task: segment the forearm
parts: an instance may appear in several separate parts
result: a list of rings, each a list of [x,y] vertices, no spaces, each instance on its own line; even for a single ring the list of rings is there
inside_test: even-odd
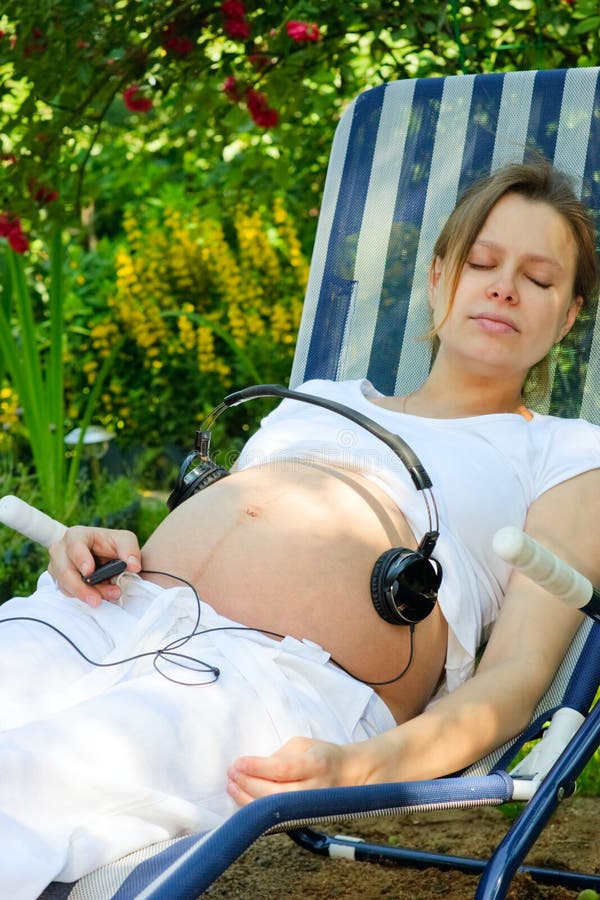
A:
[[[362,743],[348,746],[349,767],[355,769],[350,778],[356,783],[376,783],[439,777],[462,769],[483,756],[523,729],[530,719],[537,697],[537,691],[524,684],[512,665],[507,664],[503,672],[496,666],[493,671],[480,673],[451,694],[444,697],[421,714],[391,730]]]

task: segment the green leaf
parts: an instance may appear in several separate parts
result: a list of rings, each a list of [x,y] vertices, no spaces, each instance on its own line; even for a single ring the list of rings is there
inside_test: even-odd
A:
[[[600,16],[596,15],[577,22],[573,27],[572,31],[577,34],[583,34],[600,30]]]

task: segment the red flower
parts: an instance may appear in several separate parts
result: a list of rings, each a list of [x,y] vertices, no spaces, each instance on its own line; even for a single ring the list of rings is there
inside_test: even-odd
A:
[[[287,35],[293,40],[297,42],[317,42],[320,38],[320,34],[318,25],[314,23],[305,23],[298,21],[289,21],[286,25]]]
[[[10,218],[7,212],[2,212],[0,215],[0,237],[6,238],[12,249],[17,253],[22,254],[26,252],[29,246],[28,240],[22,230],[19,218]]]
[[[259,127],[268,128],[278,125],[278,114],[276,110],[269,107],[266,95],[253,89],[248,89],[246,97],[249,112],[253,120]]]
[[[164,36],[162,42],[162,47],[167,51],[179,56],[184,56],[193,51],[195,45],[193,41],[177,32],[176,28],[172,23],[164,29]]]
[[[7,237],[10,232],[11,228],[9,217],[7,212],[2,212],[0,215],[0,237]]]
[[[223,17],[223,27],[226,34],[230,37],[243,40],[247,40],[250,36],[250,26],[245,17],[245,8],[241,0],[225,0],[221,5],[221,13]]]
[[[43,54],[47,48],[47,42],[43,33],[38,27],[34,27],[31,32],[29,43],[26,44],[23,51],[25,58],[37,53]]]
[[[221,12],[224,18],[244,18],[245,14],[245,8],[243,2],[240,0],[225,0],[221,5]]]
[[[28,185],[31,195],[36,202],[41,205],[47,205],[57,200],[59,196],[59,192],[48,186],[39,183],[36,179],[32,179]]]
[[[180,56],[185,56],[192,52],[194,48],[194,43],[190,40],[181,36],[175,35],[166,40],[163,45],[164,49]]]
[[[143,95],[139,86],[137,85],[133,85],[123,91],[123,99],[127,108],[132,111],[146,113],[151,109],[153,104],[151,99]]]
[[[237,80],[234,76],[228,76],[224,82],[222,88],[227,97],[234,102],[238,102],[244,97],[244,91]]]
[[[248,23],[245,19],[229,18],[224,21],[223,27],[226,34],[231,37],[242,40],[247,40],[250,36],[250,27]]]
[[[13,251],[22,255],[22,254],[26,253],[29,248],[29,242],[23,231],[14,229],[8,237],[8,241]]]
[[[261,72],[265,70],[274,60],[265,53],[257,52],[255,53],[251,53],[247,55],[247,59],[256,71]]]

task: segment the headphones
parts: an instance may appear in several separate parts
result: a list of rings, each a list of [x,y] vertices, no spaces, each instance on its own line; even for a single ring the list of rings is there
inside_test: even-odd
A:
[[[432,556],[439,535],[437,506],[432,491],[432,483],[424,467],[410,446],[400,437],[352,408],[328,399],[289,389],[279,385],[257,385],[230,394],[211,412],[196,435],[194,450],[188,454],[181,465],[174,487],[167,501],[169,512],[195,494],[231,473],[210,459],[211,427],[218,416],[226,409],[251,399],[266,397],[294,399],[330,410],[354,422],[385,443],[401,461],[409,473],[417,490],[423,492],[428,518],[428,529],[416,550],[405,548],[393,548],[384,552],[376,561],[370,579],[371,598],[378,615],[390,624],[414,626],[428,616],[434,608],[442,578],[442,567]]]

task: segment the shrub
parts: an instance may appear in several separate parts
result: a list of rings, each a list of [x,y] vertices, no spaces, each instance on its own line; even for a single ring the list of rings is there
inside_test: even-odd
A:
[[[204,216],[197,207],[187,209],[171,200],[127,209],[123,219],[124,237],[114,252],[115,280],[110,292],[105,284],[93,308],[82,307],[78,320],[79,342],[71,352],[79,361],[79,376],[66,386],[75,408],[77,395],[91,390],[103,361],[119,338],[126,337],[102,391],[97,419],[116,435],[120,448],[159,452],[176,448],[175,456],[193,440],[194,431],[227,391],[253,383],[288,381],[308,270],[293,223],[279,199],[269,213],[238,207],[231,217]],[[220,424],[222,435],[234,450],[267,407],[256,404],[250,411],[236,411]],[[85,257],[82,263],[82,290],[87,277]]]

